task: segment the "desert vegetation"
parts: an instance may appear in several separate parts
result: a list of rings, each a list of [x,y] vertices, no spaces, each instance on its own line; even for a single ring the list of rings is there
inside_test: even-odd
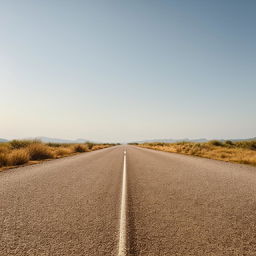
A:
[[[185,142],[173,143],[149,143],[139,144],[138,146],[147,148],[169,152],[185,154],[214,159],[219,160],[239,163],[255,165],[256,166],[256,140],[250,141],[244,141],[234,142],[230,140],[225,141],[213,140],[208,142],[202,143]]]
[[[52,143],[44,143],[38,140],[13,140],[9,142],[0,143],[0,170],[16,166],[36,163],[43,160],[51,159],[55,159],[75,154],[92,151],[109,147],[115,144],[97,144],[89,142],[80,144]]]

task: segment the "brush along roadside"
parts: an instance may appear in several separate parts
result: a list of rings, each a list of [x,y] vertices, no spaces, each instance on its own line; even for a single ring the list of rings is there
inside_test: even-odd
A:
[[[244,164],[248,164],[256,166],[256,141],[247,141],[233,142],[229,140],[224,142],[216,140],[203,143],[184,142],[174,143],[149,143],[139,144],[136,146],[152,149],[169,152],[196,156],[219,160]]]
[[[88,143],[78,144],[46,143],[36,140],[13,140],[13,141],[2,143],[0,143],[0,170],[7,169],[23,165],[34,164],[44,160],[56,159],[76,154],[93,151],[113,146],[116,144],[100,144]]]

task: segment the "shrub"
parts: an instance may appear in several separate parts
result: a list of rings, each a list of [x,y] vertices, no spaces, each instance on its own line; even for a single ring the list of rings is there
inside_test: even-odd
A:
[[[216,146],[223,146],[223,143],[221,141],[215,140],[214,140],[207,142],[211,145]]]
[[[17,150],[13,150],[8,156],[8,165],[21,165],[27,163],[29,160],[29,155],[26,149],[15,149]]]
[[[7,143],[3,143],[1,144],[0,145],[0,153],[7,153],[10,149],[10,145]]]
[[[8,165],[8,158],[7,154],[3,153],[0,153],[0,167]]]
[[[91,150],[94,146],[96,144],[89,142],[86,143],[86,144],[89,150]]]
[[[231,140],[227,140],[226,142],[225,140],[225,144],[229,146],[233,146],[234,144]]]
[[[256,150],[256,141],[239,141],[241,142],[236,142],[235,144],[237,147],[244,148],[252,150]]]
[[[191,144],[191,142],[185,141],[181,141],[172,143],[169,144],[176,145],[184,145]]]
[[[95,144],[92,149],[92,151],[93,151],[101,149],[108,147],[107,145],[101,144]]]
[[[154,144],[157,146],[165,146],[167,144],[163,142],[158,142]]]
[[[37,143],[36,143],[29,145],[28,148],[29,155],[31,160],[40,160],[54,158],[54,154],[53,153],[49,147],[43,144]]]
[[[72,151],[70,148],[63,147],[59,147],[54,151],[56,156],[58,157],[59,156],[64,156],[69,154],[73,152]]]
[[[256,141],[250,141],[249,144],[249,149],[254,150],[256,150]]]
[[[61,147],[62,145],[63,144],[59,143],[50,142],[46,144],[47,146],[52,147]]]
[[[78,145],[74,145],[73,150],[74,148],[74,152],[88,152],[89,150],[87,146],[88,145],[76,144]]]
[[[26,147],[32,144],[38,143],[42,143],[38,140],[12,140],[10,143],[11,148],[14,149],[18,149]]]

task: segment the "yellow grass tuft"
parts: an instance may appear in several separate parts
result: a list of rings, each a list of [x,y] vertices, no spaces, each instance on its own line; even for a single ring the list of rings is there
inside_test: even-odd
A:
[[[66,156],[72,154],[73,152],[72,148],[68,147],[58,147],[55,149],[54,150],[55,157],[59,158],[60,157]]]
[[[5,153],[0,153],[0,167],[7,166],[8,164],[8,155]]]
[[[12,151],[8,156],[8,165],[14,166],[15,165],[21,165],[27,163],[29,160],[29,154],[27,150],[25,149],[16,149]]]
[[[43,144],[39,143],[33,143],[35,144],[30,144],[27,148],[27,150],[29,154],[31,160],[38,160],[49,159],[54,158],[54,154],[51,149],[47,146]]]
[[[103,149],[109,147],[109,145],[106,145],[102,144],[100,145],[93,145],[92,149],[93,151],[96,150]]]
[[[10,151],[10,145],[7,143],[0,143],[0,153],[8,153],[6,152]]]

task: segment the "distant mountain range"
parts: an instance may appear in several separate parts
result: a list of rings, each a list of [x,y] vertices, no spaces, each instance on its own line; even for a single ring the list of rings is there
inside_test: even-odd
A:
[[[57,138],[53,138],[41,136],[38,137],[33,137],[25,138],[23,139],[34,140],[36,139],[46,143],[52,142],[53,143],[84,143],[90,141],[82,138],[79,138],[74,140],[62,139]],[[0,138],[0,143],[3,142],[7,142],[8,140]]]
[[[64,139],[58,138],[53,138],[41,136],[37,137],[23,138],[26,139],[32,140],[37,139],[43,141],[41,142],[50,143],[48,142],[57,143],[83,143],[91,141],[86,139],[80,138],[73,140]],[[185,141],[188,142],[206,142],[211,140],[205,138],[193,139],[183,138],[181,139],[154,139],[137,141],[133,141],[133,142],[138,143],[152,143],[156,142],[169,143],[173,143]],[[230,139],[233,141],[239,141],[252,140],[256,140],[256,137],[252,137],[254,138],[240,139]],[[0,138],[0,143],[7,142],[8,142],[8,140],[3,138]],[[220,141],[226,141],[223,139],[217,139]],[[98,142],[93,141],[96,143]]]
[[[152,143],[156,142],[169,143],[184,142],[182,141],[193,142],[207,142],[208,140],[204,138],[195,139],[191,140],[187,138],[184,138],[180,139],[153,139],[147,140],[137,141],[134,142],[138,143]]]
[[[53,138],[41,136],[38,137],[30,138],[26,138],[29,139],[37,139],[43,142],[48,143],[50,142],[55,143],[84,143],[90,141],[82,138],[80,138],[73,140],[64,139],[58,138]]]
[[[252,141],[256,140],[256,137],[252,137],[254,138],[242,139],[230,139],[235,142],[236,141]],[[221,140],[224,141],[226,140]]]
[[[181,139],[154,139],[148,140],[136,141],[133,142],[137,143],[151,143],[158,142],[167,143],[171,143],[184,142],[182,141],[189,142],[196,142],[198,143],[203,142],[207,142],[211,140],[205,138],[193,139],[183,138]],[[239,141],[252,140],[256,140],[256,137],[252,137],[254,138],[242,139],[231,139],[229,140],[235,141]],[[220,141],[224,141],[227,139],[216,139]]]
[[[8,142],[8,140],[1,138],[0,139],[0,143],[7,142]]]
[[[79,138],[74,140],[60,139],[56,138],[42,137],[37,137],[33,139],[35,139],[42,140],[40,141],[48,143],[49,142],[60,143],[84,143],[90,141],[85,139]]]

